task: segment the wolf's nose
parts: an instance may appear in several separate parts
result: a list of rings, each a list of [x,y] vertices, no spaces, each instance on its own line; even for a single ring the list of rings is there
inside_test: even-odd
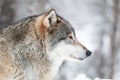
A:
[[[93,53],[91,51],[87,50],[86,53],[87,57],[91,55]]]

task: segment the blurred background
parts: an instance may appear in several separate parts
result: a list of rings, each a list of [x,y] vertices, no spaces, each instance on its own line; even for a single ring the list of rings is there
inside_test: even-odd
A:
[[[63,17],[71,23],[71,24],[75,29],[76,35],[79,41],[84,45],[90,50],[94,53],[88,58],[82,61],[77,62],[65,61],[63,63],[57,76],[55,80],[92,80],[109,79],[120,80],[120,0],[0,0],[0,27],[2,27],[8,24],[10,24],[20,20],[23,18],[33,15],[39,14],[49,10],[53,8],[57,11],[57,13]]]

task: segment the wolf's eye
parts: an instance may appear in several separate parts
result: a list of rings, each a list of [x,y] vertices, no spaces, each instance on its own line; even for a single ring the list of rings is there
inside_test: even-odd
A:
[[[73,37],[71,36],[68,37],[71,39],[73,39]]]

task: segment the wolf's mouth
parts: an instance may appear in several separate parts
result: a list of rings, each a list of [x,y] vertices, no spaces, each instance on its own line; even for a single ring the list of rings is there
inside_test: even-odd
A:
[[[85,60],[82,58],[76,58],[75,56],[71,55],[70,56],[71,58],[79,60]]]

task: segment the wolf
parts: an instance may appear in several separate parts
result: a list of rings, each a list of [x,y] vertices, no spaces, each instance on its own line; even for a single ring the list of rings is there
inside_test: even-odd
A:
[[[79,42],[75,36],[75,34],[74,30],[68,21],[67,21],[57,14],[55,10],[53,9],[49,11],[42,14],[29,17],[21,20],[13,24],[0,29],[0,80],[53,80],[58,71],[60,66],[64,59],[65,60],[82,60],[86,58],[91,55],[91,51],[90,51]]]

